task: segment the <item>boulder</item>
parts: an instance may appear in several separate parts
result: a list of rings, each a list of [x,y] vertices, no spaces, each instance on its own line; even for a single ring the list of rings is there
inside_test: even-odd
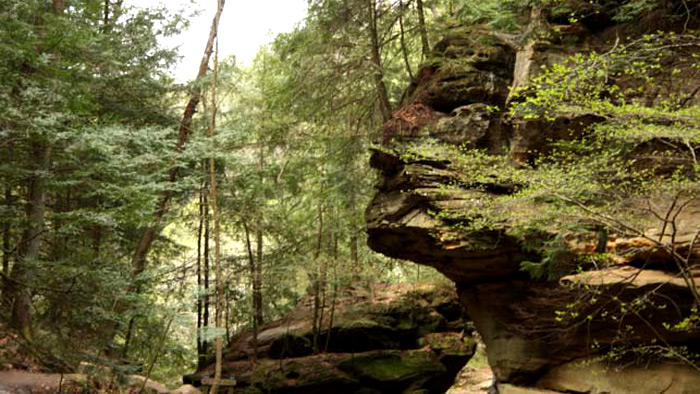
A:
[[[452,384],[459,371],[473,355],[476,344],[469,338],[461,306],[453,289],[392,284],[376,285],[371,288],[355,287],[344,290],[335,303],[333,327],[325,327],[315,340],[325,352],[314,354],[314,334],[310,325],[313,303],[311,299],[306,299],[285,319],[262,326],[258,338],[259,347],[257,365],[253,366],[248,358],[253,352],[250,331],[245,331],[236,336],[226,350],[222,376],[234,377],[238,383],[236,393],[302,393],[306,394],[335,392],[339,394],[423,392],[427,394],[443,394]],[[184,378],[185,382],[198,386],[204,377],[213,376],[214,365],[210,365]],[[329,317],[330,309],[323,312]]]
[[[415,85],[409,90],[410,101],[423,103],[437,111],[448,113],[461,106],[476,103],[484,103],[492,105],[501,105],[505,102],[512,79],[512,72],[515,62],[515,51],[498,36],[485,29],[475,28],[452,29],[435,47],[433,55],[442,60],[426,66],[420,71]]]
[[[578,392],[594,394],[617,393],[627,393],[650,394],[662,393],[669,394],[680,394],[696,392],[700,385],[700,371],[688,364],[665,362],[656,362],[648,365],[612,366],[608,361],[595,360],[582,360],[561,365],[549,371],[537,382],[537,386],[570,392]]]

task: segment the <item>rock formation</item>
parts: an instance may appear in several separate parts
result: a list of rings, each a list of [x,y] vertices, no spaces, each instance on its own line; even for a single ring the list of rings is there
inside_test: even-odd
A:
[[[535,238],[561,240],[557,255],[543,256],[543,251],[528,247],[528,235],[512,231],[521,214],[536,218],[550,204],[545,197],[527,205],[512,205],[513,216],[499,212],[500,222],[478,225],[493,198],[514,195],[523,186],[498,173],[507,167],[491,168],[489,160],[501,154],[513,169],[536,172],[535,159],[553,151],[553,142],[582,140],[593,125],[608,119],[604,113],[559,110],[545,118],[534,119],[510,114],[506,109],[510,87],[522,88],[547,65],[563,60],[571,54],[614,47],[615,37],[646,32],[639,24],[618,24],[612,20],[609,9],[590,1],[595,10],[575,23],[552,15],[532,16],[531,23],[547,24],[558,36],[517,44],[504,35],[479,27],[455,29],[436,46],[436,57],[441,59],[423,68],[402,106],[384,126],[383,146],[374,150],[370,164],[381,173],[377,194],[367,209],[368,244],[376,252],[434,267],[455,282],[461,300],[486,345],[490,363],[502,394],[524,392],[629,393],[690,393],[700,387],[698,363],[685,358],[686,350],[691,354],[700,351],[700,331],[695,325],[676,330],[672,326],[691,314],[697,292],[689,289],[700,280],[696,234],[700,225],[700,202],[696,197],[689,199],[673,220],[674,232],[672,241],[658,223],[645,229],[644,236],[627,231],[603,232],[592,219],[587,237],[573,236],[558,228],[534,234]],[[629,155],[635,165],[653,169],[649,176],[660,176],[694,164],[695,146],[681,154],[662,154],[681,142],[653,138],[631,142]],[[690,92],[700,84],[698,69],[691,67],[675,74],[678,80],[668,84],[692,106],[699,100]],[[556,280],[536,280],[522,270],[523,263],[546,259],[560,270],[552,275]],[[486,153],[479,167],[461,163],[457,153],[466,146]],[[581,263],[592,253],[605,254],[606,266],[596,268]],[[659,89],[641,86],[651,104],[659,98]],[[679,271],[673,255],[678,252],[688,257],[686,268]],[[671,204],[669,195],[660,194],[651,204]]]
[[[312,326],[313,300],[308,299],[300,303],[295,311],[284,319],[263,326],[258,336],[257,365],[251,363],[250,358],[253,352],[251,331],[246,331],[234,337],[224,354],[223,377],[235,377],[237,381],[236,393],[335,393],[342,394],[377,393],[426,393],[443,394],[453,383],[456,375],[472,356],[476,343],[468,337],[460,303],[450,289],[437,289],[431,286],[391,285],[377,285],[370,288],[348,288],[326,307],[323,327],[315,338]],[[213,376],[213,361],[211,366],[185,377],[185,382],[199,386],[204,377]],[[314,342],[324,352],[314,355]],[[328,327],[331,309],[333,325]]]

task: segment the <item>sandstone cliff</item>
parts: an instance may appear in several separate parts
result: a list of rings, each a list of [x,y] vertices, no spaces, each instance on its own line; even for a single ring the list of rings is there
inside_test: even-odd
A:
[[[696,320],[700,272],[697,241],[700,224],[700,202],[696,191],[661,187],[674,176],[697,181],[698,113],[700,74],[696,65],[672,55],[654,72],[653,84],[629,72],[616,74],[605,68],[614,63],[592,64],[569,57],[576,54],[615,54],[620,47],[630,48],[652,30],[673,30],[672,37],[689,36],[691,59],[699,41],[687,25],[671,23],[659,13],[631,22],[616,22],[611,16],[618,4],[614,2],[572,2],[584,16],[575,21],[542,9],[531,14],[529,31],[539,30],[545,33],[518,39],[477,26],[454,28],[435,48],[435,60],[422,69],[402,106],[384,126],[383,144],[372,152],[371,165],[381,173],[376,195],[366,211],[370,248],[387,255],[434,267],[455,282],[461,300],[486,344],[489,360],[502,392],[520,392],[516,385],[560,392],[595,393],[690,393],[700,387],[700,363],[691,357],[700,351],[700,332]],[[593,71],[604,88],[592,99],[611,104],[594,109],[572,102],[550,108],[533,106],[532,112],[511,110],[517,103],[522,109],[547,81],[532,84],[548,65],[569,63],[571,76]],[[608,154],[611,138],[595,135],[613,127],[624,128],[626,135],[615,140],[617,166],[595,168]],[[624,97],[645,110],[620,116],[617,89],[632,93]],[[678,99],[681,107],[662,115],[649,110],[670,98]],[[566,168],[562,161],[570,162],[570,170],[559,186],[545,168]],[[589,176],[610,177],[604,193],[589,186]],[[561,141],[579,144],[563,156]],[[651,125],[664,131],[639,137]],[[532,193],[536,183],[549,185],[545,192]],[[689,130],[691,137],[681,136],[679,130]],[[575,181],[577,194],[568,193]]]

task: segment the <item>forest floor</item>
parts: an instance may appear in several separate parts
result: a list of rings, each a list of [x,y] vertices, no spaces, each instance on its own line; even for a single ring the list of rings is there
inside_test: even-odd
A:
[[[84,393],[86,389],[90,392],[113,393],[138,393],[145,378],[133,375],[127,379],[130,383],[125,386],[113,386],[109,389],[98,389],[94,381],[88,382],[87,376],[83,374],[63,374],[33,372],[18,370],[0,371],[0,394],[27,394]],[[158,382],[148,380],[145,387],[144,393],[198,393],[198,391],[186,389],[187,385],[172,391]]]
[[[30,372],[17,370],[12,370],[8,371],[0,371],[0,394],[19,394],[30,393],[34,394],[53,393],[57,393],[60,388],[65,388],[69,379],[72,378],[72,375],[51,374]]]

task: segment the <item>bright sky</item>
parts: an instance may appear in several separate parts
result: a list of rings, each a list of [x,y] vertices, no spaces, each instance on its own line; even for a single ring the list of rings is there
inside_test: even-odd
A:
[[[239,63],[250,63],[260,46],[270,42],[278,33],[291,31],[306,15],[307,0],[227,0],[224,9],[219,27],[219,39],[220,57],[235,55]],[[190,28],[178,37],[169,38],[164,44],[169,47],[180,45],[180,54],[183,58],[181,63],[175,71],[176,78],[181,81],[193,79],[196,75],[214,14],[216,10],[217,0],[126,0],[133,5],[144,7],[166,4],[172,10],[185,9],[188,14],[198,10],[202,12],[190,19]]]

